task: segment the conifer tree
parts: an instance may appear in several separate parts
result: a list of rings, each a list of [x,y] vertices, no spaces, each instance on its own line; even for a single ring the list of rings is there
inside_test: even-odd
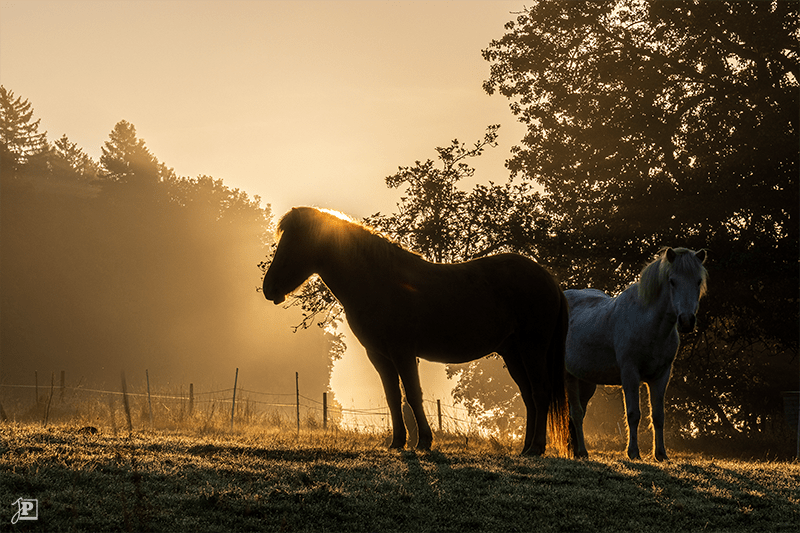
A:
[[[46,132],[40,133],[38,130],[41,119],[33,120],[33,110],[31,105],[28,101],[14,95],[12,91],[7,90],[4,86],[0,86],[0,144],[3,174],[9,173],[12,177],[18,175],[22,168],[32,157],[46,152],[48,148],[46,137]]]

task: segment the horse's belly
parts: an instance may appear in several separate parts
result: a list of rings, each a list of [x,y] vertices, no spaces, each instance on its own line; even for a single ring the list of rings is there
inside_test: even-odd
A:
[[[579,379],[592,383],[606,385],[616,385],[621,384],[620,371],[613,348],[600,344],[595,344],[587,342],[575,342],[576,338],[568,336],[566,347],[565,365],[568,372]]]
[[[615,365],[597,365],[595,366],[584,364],[573,365],[567,364],[567,371],[572,375],[582,380],[592,383],[602,385],[621,385],[621,375],[619,367]]]

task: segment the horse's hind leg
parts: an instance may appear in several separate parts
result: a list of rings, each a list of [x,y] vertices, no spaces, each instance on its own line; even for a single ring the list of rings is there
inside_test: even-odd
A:
[[[536,391],[540,394],[535,398],[530,377],[525,366],[514,347],[506,347],[501,354],[511,377],[519,387],[521,396],[526,407],[526,430],[521,455],[544,455],[546,440],[546,429],[547,413],[549,405],[549,395],[544,391]],[[544,376],[546,372],[542,370],[540,375]]]
[[[596,385],[579,379],[571,374],[567,373],[566,378],[567,387],[569,398],[570,420],[570,431],[574,452],[574,456],[580,458],[585,458],[589,456],[585,443],[585,435],[583,429],[584,418],[588,404],[596,389]]]
[[[369,351],[368,350],[367,355],[380,376],[384,390],[386,399],[391,414],[393,433],[393,437],[389,448],[396,449],[400,449],[404,447],[406,442],[406,430],[403,419],[401,405],[402,398],[400,388],[400,380],[398,372],[391,360],[379,354]]]
[[[396,366],[399,372],[405,394],[406,399],[414,414],[416,420],[418,432],[418,438],[417,449],[424,450],[430,450],[433,438],[431,429],[424,412],[422,394],[416,357],[412,356],[401,358],[398,356]]]

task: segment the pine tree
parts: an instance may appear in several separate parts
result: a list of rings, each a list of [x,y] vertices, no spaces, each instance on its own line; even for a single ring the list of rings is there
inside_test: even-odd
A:
[[[7,90],[4,86],[0,86],[0,142],[3,173],[9,172],[14,176],[18,175],[23,166],[33,157],[47,151],[48,145],[46,138],[46,132],[38,133],[40,119],[33,121],[33,110],[31,104],[20,97],[15,98],[13,92]]]
[[[60,170],[59,174],[73,177],[85,181],[90,181],[97,177],[99,170],[97,163],[93,160],[75,143],[70,141],[65,134],[53,143],[53,166]]]
[[[101,148],[102,154],[100,158],[101,171],[100,175],[107,181],[113,183],[131,185],[151,185],[161,181],[162,175],[170,173],[165,168],[147,148],[143,139],[137,138],[135,126],[127,121],[123,120],[116,124],[108,139]]]

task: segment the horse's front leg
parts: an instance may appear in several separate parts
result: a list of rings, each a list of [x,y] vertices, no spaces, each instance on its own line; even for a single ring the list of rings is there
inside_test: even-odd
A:
[[[390,446],[391,449],[403,449],[406,443],[406,429],[403,421],[401,404],[402,400],[400,385],[399,374],[391,360],[381,355],[367,350],[367,355],[380,376],[384,390],[392,421],[393,437]]]
[[[397,355],[395,364],[399,372],[405,394],[406,400],[413,411],[417,426],[418,432],[418,438],[417,449],[426,451],[431,449],[433,437],[431,428],[426,418],[423,406],[423,399],[416,357],[412,355],[408,356]]]
[[[654,433],[654,455],[657,461],[668,461],[664,438],[665,410],[664,400],[666,390],[670,375],[669,370],[665,375],[652,383],[648,383],[651,408],[651,415]]]
[[[628,428],[628,441],[627,454],[630,459],[636,460],[641,459],[638,444],[638,428],[641,416],[639,401],[639,394],[640,380],[637,372],[623,370],[621,376],[623,390],[626,410],[626,417]]]

